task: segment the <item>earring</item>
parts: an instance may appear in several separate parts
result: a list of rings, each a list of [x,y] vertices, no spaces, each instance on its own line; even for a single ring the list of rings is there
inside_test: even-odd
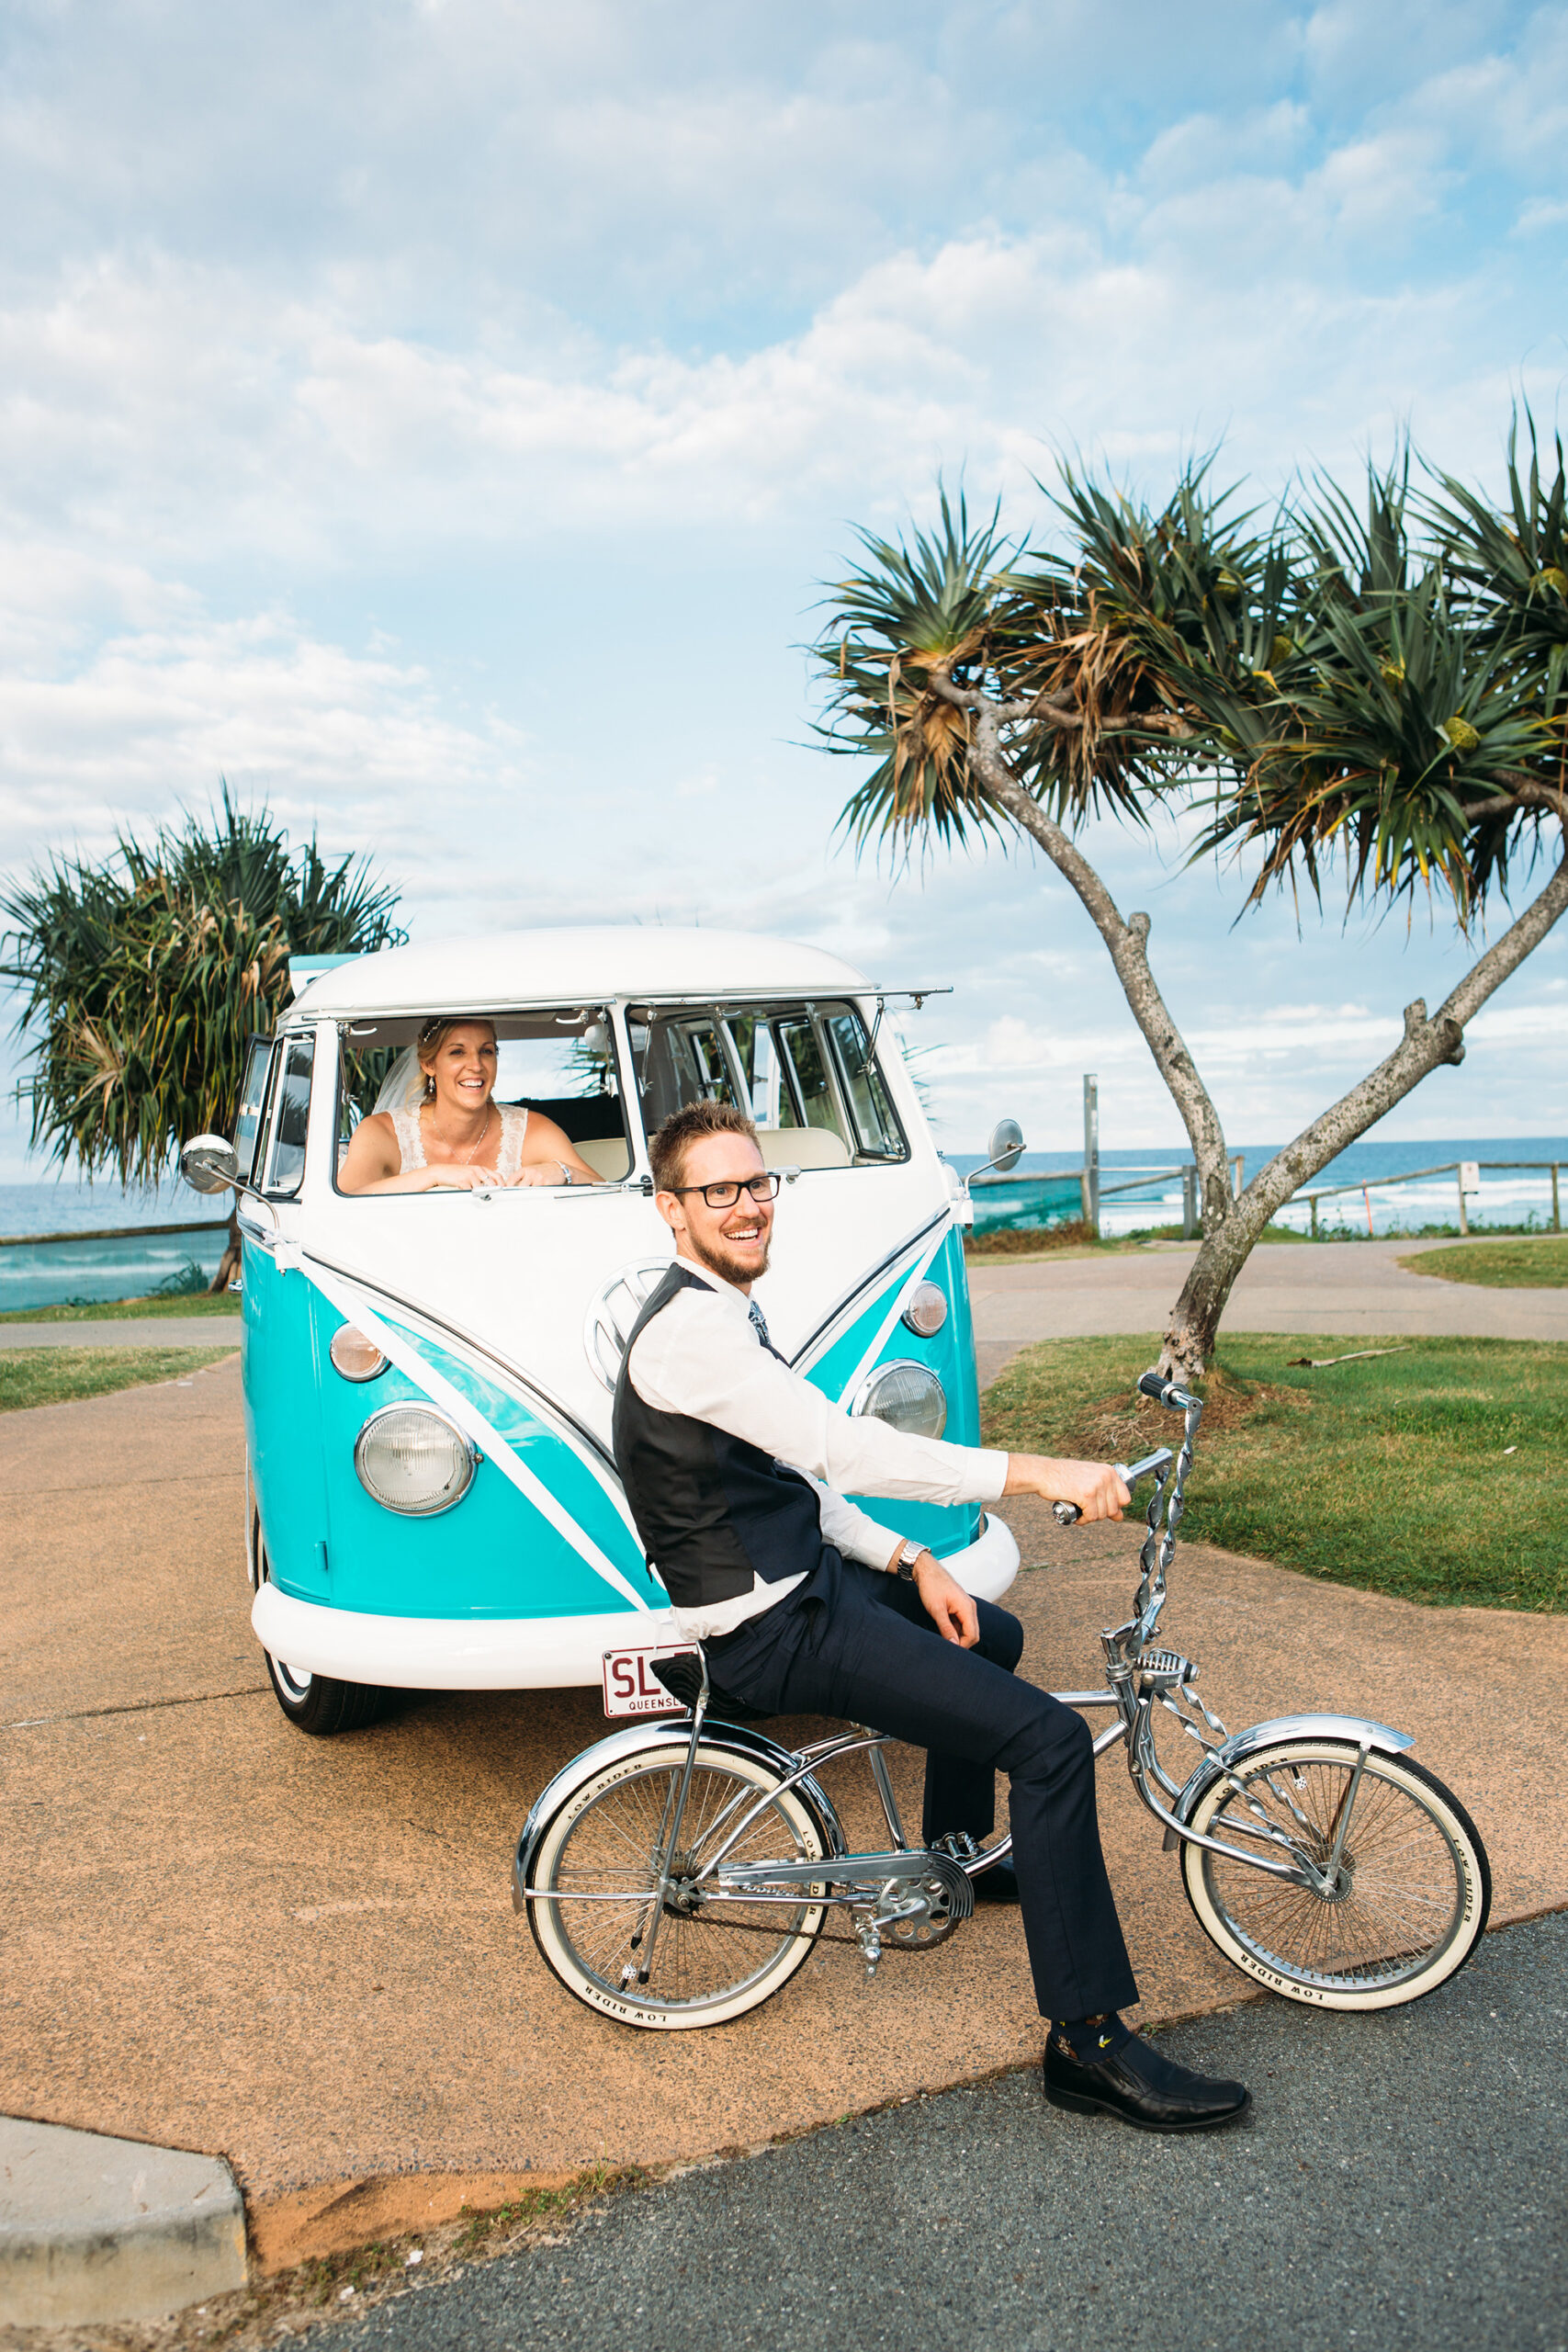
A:
[[[424,1100],[428,1101],[433,1099],[435,1091],[434,1072],[426,1073],[423,1092]]]

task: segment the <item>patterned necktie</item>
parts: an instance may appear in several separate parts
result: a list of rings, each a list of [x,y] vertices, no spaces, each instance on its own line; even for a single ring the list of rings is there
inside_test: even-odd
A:
[[[771,1351],[771,1343],[765,1317],[754,1299],[749,1301],[748,1307],[749,1318],[759,1338],[761,1344]]]

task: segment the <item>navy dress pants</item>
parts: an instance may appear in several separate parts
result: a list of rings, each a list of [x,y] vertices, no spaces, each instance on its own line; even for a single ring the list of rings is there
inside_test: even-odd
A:
[[[814,1573],[775,1606],[705,1646],[714,1684],[767,1713],[813,1713],[860,1723],[928,1751],[923,1833],[927,1841],[958,1827],[982,1837],[992,1827],[995,1772],[1010,1776],[1010,1817],[1022,1919],[1039,2007],[1045,2018],[1077,2018],[1130,2006],[1138,1996],[1106,1872],[1099,1836],[1091,1735],[1083,1717],[1011,1673],[1021,1650],[1021,1629],[1008,1612],[980,1601],[980,1645],[967,1650],[940,1636],[910,1584],[850,1562],[827,1546]]]

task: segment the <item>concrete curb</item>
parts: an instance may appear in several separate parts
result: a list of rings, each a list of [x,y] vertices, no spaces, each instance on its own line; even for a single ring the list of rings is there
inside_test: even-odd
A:
[[[229,2166],[220,2159],[20,2119],[0,2117],[0,2318],[20,2325],[76,2324],[153,2318],[247,2283],[246,2234],[243,2203]]]

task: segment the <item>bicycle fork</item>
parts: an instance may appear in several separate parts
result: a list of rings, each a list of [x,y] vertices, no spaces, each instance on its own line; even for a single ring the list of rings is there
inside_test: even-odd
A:
[[[702,1685],[694,1707],[691,1735],[680,1778],[668,1799],[659,1838],[659,1881],[651,1894],[647,1924],[631,1938],[631,1949],[639,1951],[639,1959],[622,1969],[622,1990],[649,1982],[655,1951],[666,1905],[673,1886],[672,1871],[709,1694],[709,1680],[706,1660],[702,1657]]]

